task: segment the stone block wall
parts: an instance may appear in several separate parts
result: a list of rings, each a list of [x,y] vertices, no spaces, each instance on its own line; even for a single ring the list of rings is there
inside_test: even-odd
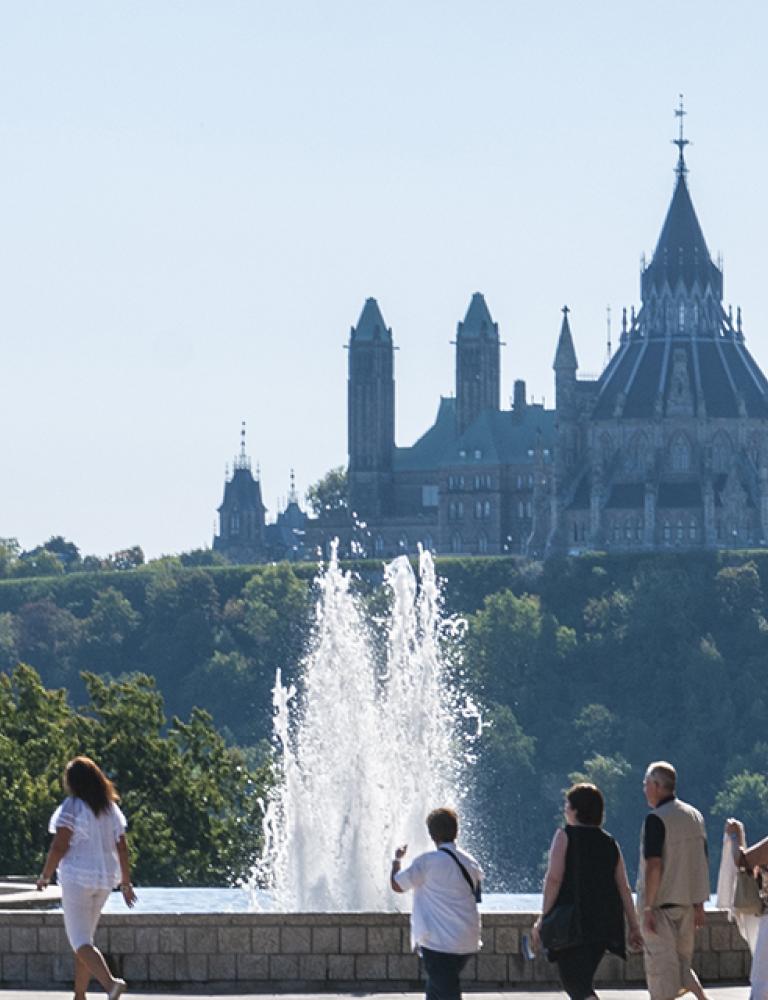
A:
[[[406,914],[124,914],[107,914],[101,919],[96,942],[108,957],[111,967],[134,987],[236,987],[253,991],[391,991],[418,990],[422,987],[418,958],[411,952],[408,919]],[[73,963],[64,932],[61,914],[52,912],[0,911],[0,985],[6,987],[61,986],[72,981]],[[521,935],[530,929],[534,916],[520,913],[493,913],[483,915],[483,949],[464,969],[465,988],[487,991],[519,986],[556,984],[554,967],[543,958],[528,962],[521,953]],[[722,912],[711,912],[707,927],[698,932],[695,966],[704,982],[744,980],[750,967],[747,946]],[[605,986],[638,985],[643,981],[642,956],[634,955],[626,963],[609,955],[601,964],[597,980]]]

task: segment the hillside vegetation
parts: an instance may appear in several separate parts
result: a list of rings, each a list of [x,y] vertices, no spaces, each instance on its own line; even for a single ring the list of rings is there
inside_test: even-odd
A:
[[[535,885],[555,823],[559,821],[563,788],[576,776],[586,776],[603,786],[608,800],[607,828],[619,837],[633,869],[644,806],[640,781],[648,760],[668,757],[679,769],[681,794],[706,813],[716,860],[722,817],[733,812],[745,819],[752,837],[768,833],[768,744],[764,684],[768,660],[767,553],[745,552],[655,557],[587,556],[539,564],[513,559],[440,559],[447,612],[466,617],[465,678],[490,724],[478,746],[467,814],[496,888],[524,889]],[[294,676],[306,643],[316,566],[186,567],[170,561],[137,569],[0,580],[0,667],[8,674],[20,660],[36,668],[46,688],[67,688],[73,705],[92,697],[94,680],[83,681],[83,673],[115,679],[138,671],[155,679],[170,715],[188,716],[194,707],[206,709],[230,745],[243,747],[249,760],[260,761],[270,730],[271,692],[276,666]],[[380,566],[370,561],[357,565],[363,599],[381,609]]]

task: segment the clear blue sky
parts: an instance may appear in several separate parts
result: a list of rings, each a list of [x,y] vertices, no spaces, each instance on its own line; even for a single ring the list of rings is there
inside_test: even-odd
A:
[[[622,305],[639,304],[639,255],[652,251],[672,192],[676,95],[685,93],[691,191],[711,252],[725,255],[726,301],[742,305],[747,345],[768,368],[764,286],[768,268],[766,6],[756,2],[464,2],[413,0],[294,1],[0,2],[0,334],[3,346],[1,535],[16,535],[26,547],[61,532],[89,552],[105,553],[138,542],[151,556],[209,544],[225,466],[237,449],[240,419],[248,422],[248,451],[261,462],[264,499],[272,516],[294,465],[300,490],[346,458],[346,339],[367,295],[376,295],[397,342],[397,439],[408,445],[425,430],[454,381],[451,341],[473,291],[482,290],[503,334],[503,398],[521,376],[537,398],[553,399],[551,364],[563,304],[568,303],[581,370],[599,372],[605,356],[606,306],[611,305],[616,332]]]

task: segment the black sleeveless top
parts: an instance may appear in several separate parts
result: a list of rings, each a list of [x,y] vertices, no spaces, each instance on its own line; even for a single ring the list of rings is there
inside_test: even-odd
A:
[[[608,951],[625,958],[625,933],[623,908],[615,878],[615,870],[620,856],[618,846],[614,838],[599,827],[566,825],[565,830],[568,840],[564,877],[556,903],[575,903],[579,912],[582,943],[602,943]]]

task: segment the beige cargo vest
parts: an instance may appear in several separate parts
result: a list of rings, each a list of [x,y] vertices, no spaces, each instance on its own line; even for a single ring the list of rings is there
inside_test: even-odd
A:
[[[662,857],[662,877],[654,906],[677,905],[687,906],[706,901],[710,894],[708,862],[706,850],[706,831],[703,819],[698,810],[674,797],[652,810],[664,823],[665,833]],[[637,887],[638,907],[644,907],[644,888],[645,862],[641,835],[641,848]]]

